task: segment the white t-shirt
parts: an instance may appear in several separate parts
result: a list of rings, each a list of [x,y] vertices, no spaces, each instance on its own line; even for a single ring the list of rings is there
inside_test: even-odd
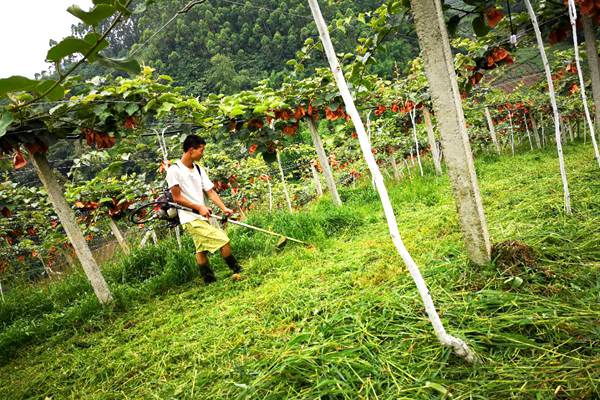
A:
[[[204,192],[213,189],[214,185],[210,180],[205,170],[200,166],[201,176],[195,166],[191,169],[186,166],[180,160],[168,168],[166,178],[169,190],[174,186],[179,185],[183,197],[192,202],[205,205],[204,196]],[[201,218],[199,215],[186,211],[178,210],[178,214],[180,219],[180,223],[184,224],[193,220]]]

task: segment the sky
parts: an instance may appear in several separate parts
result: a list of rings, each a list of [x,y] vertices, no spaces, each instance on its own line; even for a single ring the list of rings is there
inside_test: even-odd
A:
[[[88,11],[92,4],[91,0],[0,0],[0,79],[15,75],[20,75],[33,78],[35,73],[48,69],[48,64],[44,61],[49,47],[49,39],[59,41],[70,34],[71,25],[77,23],[79,20],[66,11],[69,6],[75,4]]]

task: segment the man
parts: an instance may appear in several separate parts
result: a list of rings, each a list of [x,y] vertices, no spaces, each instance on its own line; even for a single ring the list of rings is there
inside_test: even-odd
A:
[[[168,168],[166,179],[174,201],[181,205],[198,211],[201,216],[207,219],[211,214],[211,209],[205,205],[205,195],[227,215],[233,214],[233,210],[225,206],[216,191],[205,170],[194,163],[203,156],[206,143],[204,139],[196,135],[188,135],[183,144],[183,155],[179,161]],[[209,284],[216,281],[214,273],[209,265],[208,252],[213,253],[219,250],[225,262],[233,272],[234,279],[239,279],[239,274],[242,270],[231,251],[230,240],[224,231],[214,227],[206,220],[194,213],[179,210],[178,213],[180,221],[186,231],[192,236],[196,250],[196,259],[202,277],[205,283]]]

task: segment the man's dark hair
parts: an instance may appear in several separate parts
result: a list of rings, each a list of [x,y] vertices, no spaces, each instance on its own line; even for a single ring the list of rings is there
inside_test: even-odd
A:
[[[206,141],[201,137],[196,135],[188,135],[185,139],[183,143],[183,149],[184,153],[188,151],[190,149],[195,149],[201,146],[202,145],[206,145]]]

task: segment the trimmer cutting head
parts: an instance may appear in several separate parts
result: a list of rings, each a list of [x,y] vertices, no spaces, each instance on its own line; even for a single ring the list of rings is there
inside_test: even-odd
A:
[[[285,237],[281,237],[278,241],[276,245],[276,248],[280,249],[284,248],[287,243],[287,238]]]

